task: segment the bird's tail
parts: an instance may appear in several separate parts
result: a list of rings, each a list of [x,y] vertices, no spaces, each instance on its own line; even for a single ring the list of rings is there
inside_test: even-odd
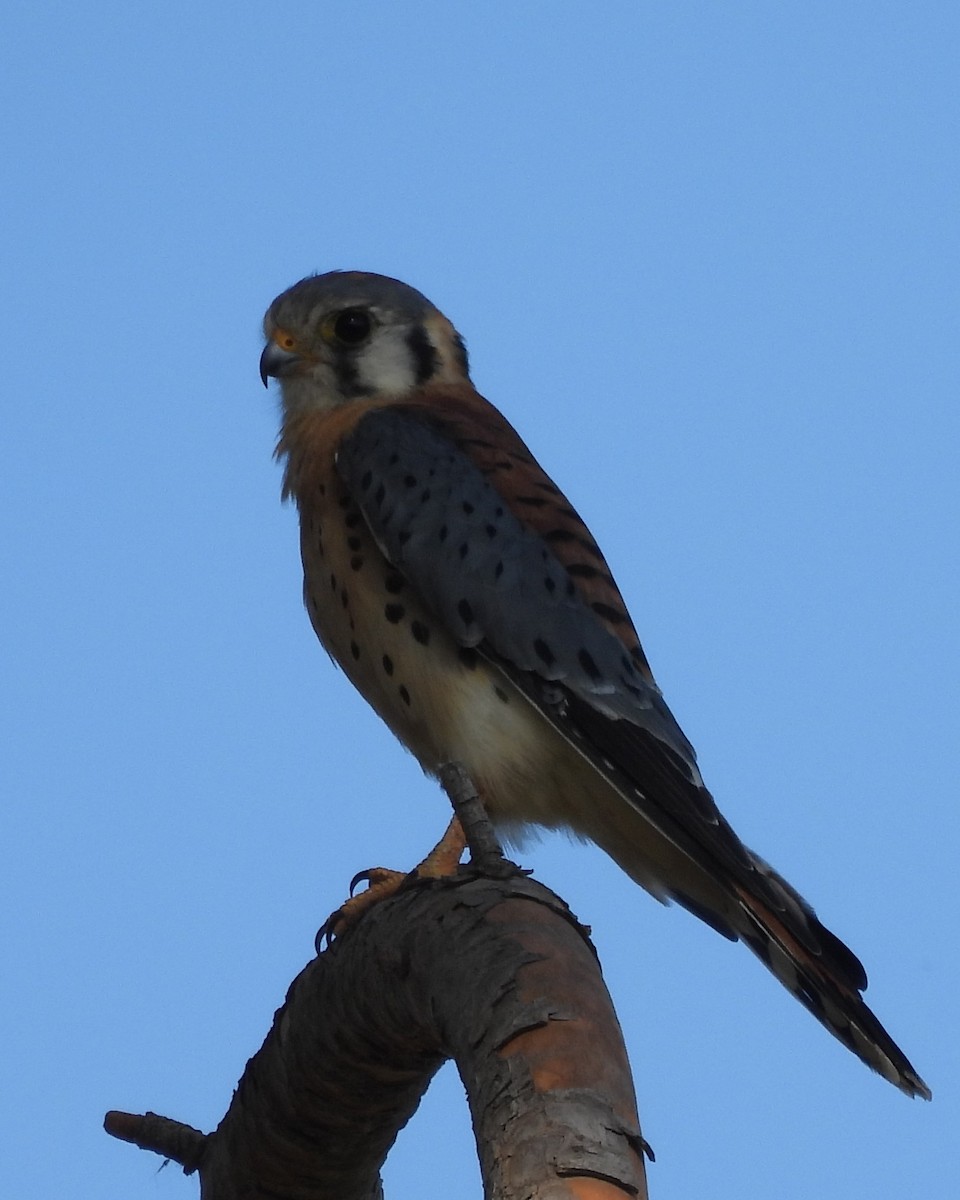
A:
[[[835,1036],[869,1066],[908,1095],[931,1099],[929,1088],[859,994],[867,987],[866,972],[856,955],[818,920],[813,910],[785,880],[757,856],[752,855],[773,894],[784,896],[784,906],[778,914],[766,901],[735,884],[740,910],[737,933],[793,995]]]

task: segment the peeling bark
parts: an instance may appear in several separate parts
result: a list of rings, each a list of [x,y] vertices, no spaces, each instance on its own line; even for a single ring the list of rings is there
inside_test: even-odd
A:
[[[468,1094],[487,1200],[619,1200],[646,1195],[641,1138],[627,1059],[618,1023],[587,934],[555,895],[521,874],[493,880],[463,869],[452,879],[413,882],[380,904],[306,967],[293,983],[262,1047],[248,1063],[226,1116],[211,1136],[154,1115],[107,1114],[107,1132],[181,1162],[187,1174],[199,1170],[202,1200],[377,1200],[382,1196],[379,1171],[399,1131],[411,1117],[436,1070],[447,1058],[455,1058]]]

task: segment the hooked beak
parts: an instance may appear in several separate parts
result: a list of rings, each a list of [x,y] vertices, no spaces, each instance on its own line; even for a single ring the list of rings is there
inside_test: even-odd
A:
[[[268,381],[270,377],[280,378],[289,372],[290,368],[302,361],[300,355],[295,352],[282,349],[274,342],[270,340],[265,347],[260,358],[259,366],[261,379],[265,387],[268,386]]]

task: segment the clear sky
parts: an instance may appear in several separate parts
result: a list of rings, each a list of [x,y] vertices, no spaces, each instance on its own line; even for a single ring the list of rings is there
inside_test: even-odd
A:
[[[295,512],[279,504],[275,400],[257,380],[261,314],[275,294],[306,273],[340,266],[396,274],[426,292],[467,336],[479,388],[507,413],[589,522],[613,566],[667,698],[699,751],[705,778],[740,834],[789,876],[869,967],[871,1003],[936,1092],[933,1105],[909,1101],[847,1054],[751,957],[679,910],[663,910],[596,850],[549,837],[521,856],[592,927],[635,1070],[653,1197],[952,1197],[960,1174],[957,702],[960,9],[955,2],[493,3],[57,4],[34,0],[3,17],[0,291],[6,347],[2,455],[2,810],[0,1180],[9,1196],[174,1200],[196,1196],[196,1182],[100,1132],[105,1109],[153,1110],[211,1129],[325,918],[359,868],[413,865],[446,823],[445,801],[325,658],[301,608]],[[479,1197],[479,1178],[458,1077],[445,1070],[385,1169],[390,1200]]]

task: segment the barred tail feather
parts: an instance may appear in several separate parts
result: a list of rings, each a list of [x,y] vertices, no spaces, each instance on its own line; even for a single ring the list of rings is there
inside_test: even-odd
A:
[[[736,932],[782,983],[824,1026],[867,1065],[908,1095],[930,1100],[932,1092],[859,994],[866,986],[866,976],[860,963],[848,948],[818,921],[809,906],[803,905],[813,938],[822,948],[818,955],[798,941],[768,906],[738,886],[737,891],[743,920]]]

